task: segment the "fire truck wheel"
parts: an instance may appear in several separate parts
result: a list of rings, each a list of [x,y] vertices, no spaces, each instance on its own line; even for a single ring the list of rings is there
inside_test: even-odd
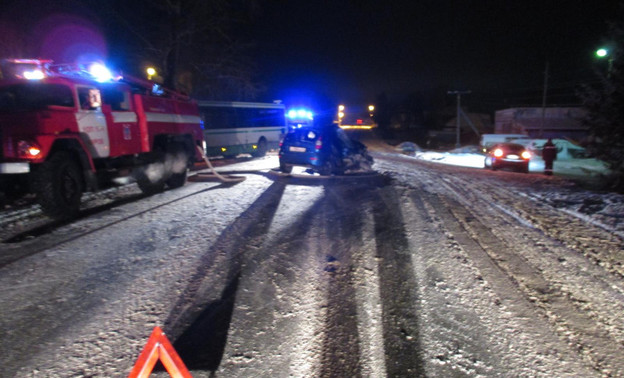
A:
[[[183,145],[173,145],[166,155],[166,166],[169,167],[171,173],[166,182],[167,186],[172,189],[182,187],[186,183],[189,159],[188,154]]]
[[[36,177],[37,199],[44,212],[48,215],[54,218],[69,218],[75,216],[79,210],[83,187],[81,172],[77,163],[71,159],[69,154],[63,152],[55,154],[46,162],[41,166]]]
[[[134,174],[137,184],[142,192],[147,195],[155,194],[163,191],[165,186],[164,171],[164,164],[160,163],[154,163],[137,169]]]
[[[266,141],[263,136],[258,142],[257,148],[256,151],[251,153],[252,157],[264,157],[266,154],[268,148],[267,147],[267,141]]]

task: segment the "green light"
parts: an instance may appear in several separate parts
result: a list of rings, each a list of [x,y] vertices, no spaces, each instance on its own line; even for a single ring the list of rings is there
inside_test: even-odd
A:
[[[606,57],[608,54],[609,53],[607,49],[603,48],[601,48],[596,51],[596,55],[601,58]]]

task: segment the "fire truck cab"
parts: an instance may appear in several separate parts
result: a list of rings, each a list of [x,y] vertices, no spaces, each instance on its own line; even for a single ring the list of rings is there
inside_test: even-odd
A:
[[[7,193],[34,193],[44,212],[55,218],[73,217],[78,213],[83,192],[96,190],[110,185],[117,176],[133,176],[142,191],[149,194],[184,185],[189,167],[202,159],[203,135],[197,104],[184,95],[160,88],[150,81],[126,77],[113,80],[100,80],[84,67],[62,65],[54,66],[51,61],[24,60],[4,61],[0,86],[0,191]]]

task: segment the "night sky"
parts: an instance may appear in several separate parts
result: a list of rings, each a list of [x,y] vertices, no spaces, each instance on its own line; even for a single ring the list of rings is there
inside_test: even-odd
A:
[[[492,107],[501,107],[507,104],[540,104],[546,61],[549,65],[549,104],[569,100],[560,94],[572,93],[574,86],[593,77],[593,71],[603,65],[594,58],[593,51],[606,41],[608,22],[622,16],[620,2],[616,0],[441,0],[383,1],[256,0],[256,11],[246,24],[237,26],[238,38],[252,46],[248,55],[255,70],[255,78],[267,89],[258,100],[280,99],[289,104],[341,103],[361,105],[371,103],[382,93],[397,101],[412,93],[449,97],[446,93],[450,90],[471,90],[472,94],[465,99],[467,104],[479,102]],[[53,2],[30,0],[5,0],[0,5],[0,31],[6,35],[8,22],[18,26],[33,23],[37,17],[49,16],[47,8],[66,8],[68,14],[78,11],[75,0],[60,0]],[[54,43],[45,51],[47,34],[37,34],[39,27],[25,29],[31,41],[41,45],[40,54],[57,53]],[[110,56],[118,52],[121,42],[89,38],[93,46],[96,40]],[[67,36],[53,39],[66,40],[82,35],[79,31],[66,30]],[[90,15],[84,0],[82,14]],[[106,24],[108,20],[94,20],[94,24]],[[48,17],[48,23],[60,20]],[[231,4],[251,3],[243,1]]]
[[[531,102],[534,98],[523,98],[528,90],[540,94],[547,60],[549,65],[549,83],[554,89],[590,78],[597,64],[592,52],[605,41],[608,28],[607,21],[615,21],[620,9],[618,1],[564,1],[542,0],[504,1],[500,0],[362,1],[282,1],[263,2],[262,13],[254,25],[258,72],[276,96],[305,99],[310,96],[327,96],[338,102],[355,103],[372,102],[382,91],[393,99],[415,92],[446,92],[450,90],[472,90],[476,97],[491,99],[503,93],[515,102]]]

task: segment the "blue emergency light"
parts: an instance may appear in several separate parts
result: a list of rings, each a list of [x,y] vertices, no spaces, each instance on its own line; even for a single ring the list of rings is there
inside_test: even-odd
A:
[[[313,118],[313,113],[310,111],[306,109],[302,108],[298,109],[290,109],[287,113],[287,117],[290,119],[303,119],[312,120]]]

